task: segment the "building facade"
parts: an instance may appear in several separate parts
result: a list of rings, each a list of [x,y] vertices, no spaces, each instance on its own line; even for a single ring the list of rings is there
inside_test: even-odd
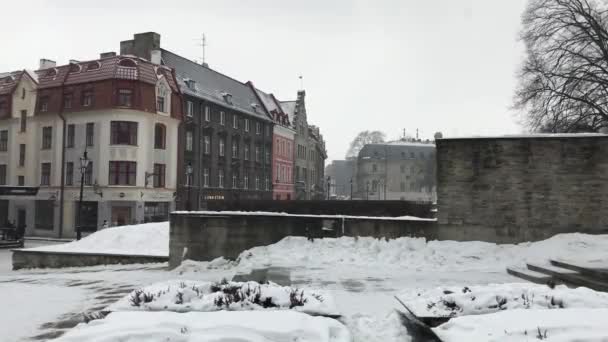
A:
[[[356,198],[366,200],[402,200],[426,202],[436,202],[436,186],[435,177],[436,167],[434,143],[429,141],[423,142],[419,140],[411,140],[409,141],[401,141],[379,144],[369,144],[364,146],[358,154],[356,170]]]
[[[25,216],[26,235],[73,237],[78,224],[85,231],[94,231],[106,221],[109,226],[166,220],[173,205],[177,182],[177,137],[181,114],[181,100],[173,72],[170,68],[152,65],[148,61],[130,56],[118,56],[107,54],[100,59],[83,62],[72,61],[69,65],[56,66],[50,61],[41,61],[41,68],[34,73],[25,73],[13,92],[21,101],[12,101],[11,116],[0,121],[0,131],[8,131],[8,149],[3,153],[8,166],[6,185],[39,188],[33,196],[8,196],[8,220],[19,222]],[[83,207],[78,211],[81,176],[81,161],[85,152],[89,163],[84,172]],[[82,212],[82,222],[78,222],[78,213]]]
[[[255,88],[252,82],[247,82],[256,93],[260,101],[272,118],[274,123],[273,130],[272,157],[272,174],[273,194],[272,198],[276,200],[290,200],[295,199],[295,192],[293,175],[294,157],[293,149],[295,132],[292,127],[290,117],[282,109],[278,100],[272,95]]]
[[[325,167],[325,176],[329,178],[330,184],[330,197],[338,199],[350,199],[355,192],[356,179],[354,178],[355,174],[355,169],[356,159],[352,158],[353,159],[339,160],[333,160],[332,163]]]
[[[295,195],[296,199],[301,200],[322,199],[326,198],[326,181],[324,177],[325,160],[327,157],[324,140],[318,128],[308,124],[305,100],[305,91],[303,90],[297,92],[297,100],[280,102],[283,110],[288,116],[293,117],[292,126],[295,131],[294,142],[294,167]]]
[[[204,209],[207,200],[272,199],[272,146],[273,122],[253,90],[246,84],[233,79],[214,70],[205,65],[198,64],[160,47],[160,35],[151,32],[135,35],[133,40],[121,42],[121,53],[132,54],[149,59],[155,64],[165,65],[175,69],[177,82],[183,96],[183,123],[179,130],[179,146],[180,156],[178,166],[178,191],[177,206],[181,209]]]

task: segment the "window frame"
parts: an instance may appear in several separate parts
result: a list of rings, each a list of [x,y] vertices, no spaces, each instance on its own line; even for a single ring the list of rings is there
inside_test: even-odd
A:
[[[225,113],[224,111],[220,111],[220,125],[225,126]]]
[[[91,107],[93,106],[94,98],[94,91],[91,89],[84,89],[82,93],[81,105],[84,107]]]
[[[127,88],[119,88],[118,91],[118,97],[117,102],[118,106],[123,107],[132,108],[133,106],[133,89]]]
[[[186,151],[191,152],[193,151],[194,144],[193,143],[193,132],[192,130],[188,130],[186,131],[185,142],[185,147]]]
[[[43,127],[42,128],[42,144],[41,149],[44,150],[48,150],[52,149],[52,134],[53,134],[52,130],[52,126],[45,126]]]
[[[66,148],[74,148],[75,144],[75,124],[69,124],[67,125],[66,140]]]
[[[85,138],[86,142],[85,142],[87,147],[91,147],[94,146],[94,139],[95,133],[94,131],[95,127],[95,123],[86,123],[85,134]]]
[[[164,164],[158,163],[154,163],[153,168],[154,173],[153,186],[155,188],[165,188],[166,182],[166,165]]]
[[[108,184],[112,186],[136,186],[137,182],[137,162],[131,161],[111,160],[113,161],[109,161]]]
[[[44,162],[39,165],[41,165],[40,174],[41,175],[40,182],[40,186],[50,186],[51,178],[51,168],[52,166],[50,162]]]
[[[110,145],[137,146],[138,138],[138,122],[132,121],[111,121],[110,134]]]
[[[8,130],[0,130],[0,152],[8,152]]]
[[[65,185],[68,186],[73,186],[74,184],[74,163],[72,162],[66,162],[65,179]]]
[[[154,132],[154,149],[165,150],[166,148],[166,127],[164,124],[160,123],[156,123],[155,125]]]
[[[186,116],[191,118],[192,116],[193,118],[194,110],[194,103],[195,102],[187,100],[189,101],[186,101]]]

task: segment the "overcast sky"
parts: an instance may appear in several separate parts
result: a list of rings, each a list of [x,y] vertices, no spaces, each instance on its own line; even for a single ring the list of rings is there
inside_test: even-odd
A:
[[[391,138],[399,138],[403,130],[412,135],[419,129],[421,138],[431,138],[436,130],[450,136],[518,133],[523,131],[514,113],[509,110],[515,85],[515,73],[522,57],[523,48],[517,37],[526,0],[330,0],[277,0],[119,1],[24,1],[2,3],[4,32],[0,37],[0,72],[37,67],[39,58],[49,58],[65,65],[69,59],[84,60],[96,58],[103,51],[119,51],[119,41],[132,38],[133,33],[152,31],[161,33],[161,46],[191,59],[198,59],[203,54],[195,39],[205,32],[208,41],[207,58],[210,67],[242,81],[250,80],[265,91],[274,93],[281,100],[295,99],[300,83],[298,76],[303,74],[309,122],[320,127],[327,143],[328,161],[343,158],[350,142],[361,130],[382,130]]]

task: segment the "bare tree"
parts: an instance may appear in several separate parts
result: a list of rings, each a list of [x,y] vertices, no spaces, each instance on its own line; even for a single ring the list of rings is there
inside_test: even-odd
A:
[[[379,143],[383,143],[385,140],[385,133],[378,131],[364,131],[359,133],[351,143],[348,152],[347,150],[346,158],[357,157],[358,153],[366,144]]]
[[[548,132],[596,132],[608,125],[608,13],[604,3],[585,0],[530,0],[522,18],[523,27],[521,38],[526,47],[526,57],[519,74],[519,85],[516,91],[514,107],[524,114],[525,121],[532,130]]]

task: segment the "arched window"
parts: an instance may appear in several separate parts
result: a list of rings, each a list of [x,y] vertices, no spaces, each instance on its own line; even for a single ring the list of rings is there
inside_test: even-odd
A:
[[[76,73],[81,71],[81,66],[78,64],[71,64],[70,67],[70,71],[68,72],[72,73]]]
[[[100,63],[98,61],[94,61],[94,62],[89,63],[87,67],[87,71],[96,70],[100,68]]]
[[[52,77],[57,75],[57,69],[55,68],[51,68],[53,69],[49,69],[46,74],[47,77]]]
[[[131,59],[126,58],[119,61],[119,66],[128,67],[137,67],[136,62]]]
[[[155,128],[154,133],[155,131],[154,140],[155,141],[154,148],[157,149],[165,149],[166,147],[166,126],[160,123],[155,124]]]

